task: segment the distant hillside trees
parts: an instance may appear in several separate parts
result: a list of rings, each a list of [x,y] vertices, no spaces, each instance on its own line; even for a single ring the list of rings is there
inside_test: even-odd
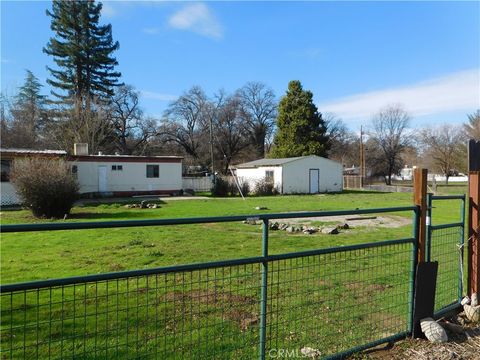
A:
[[[300,81],[289,81],[287,93],[280,101],[278,109],[277,128],[274,139],[272,149],[269,156],[275,158],[295,157],[297,156],[312,155],[325,156],[329,148],[329,141],[325,124],[321,114],[313,102],[313,95],[311,91],[304,90]]]

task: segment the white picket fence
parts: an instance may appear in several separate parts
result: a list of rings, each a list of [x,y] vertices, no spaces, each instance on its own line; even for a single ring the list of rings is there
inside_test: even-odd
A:
[[[203,177],[182,177],[182,187],[184,190],[187,189],[192,189],[195,191],[210,191],[212,186],[212,182],[213,180],[211,176],[207,176]]]

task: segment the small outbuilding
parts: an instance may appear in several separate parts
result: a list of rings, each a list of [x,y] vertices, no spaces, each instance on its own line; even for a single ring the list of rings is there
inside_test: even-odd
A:
[[[333,160],[313,155],[300,157],[269,159],[262,159],[237,165],[235,166],[236,174],[240,181],[248,182],[249,186],[253,189],[258,181],[265,180],[273,183],[277,190],[282,194],[307,193],[340,192],[343,188],[343,165]]]

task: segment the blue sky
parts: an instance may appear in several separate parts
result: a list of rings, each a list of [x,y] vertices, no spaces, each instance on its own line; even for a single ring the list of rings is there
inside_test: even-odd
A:
[[[120,42],[120,49],[116,54],[124,82],[132,85],[142,92],[142,106],[147,114],[160,116],[171,101],[194,85],[201,85],[210,96],[220,88],[233,91],[249,81],[260,81],[272,87],[278,97],[284,95],[289,80],[297,79],[314,94],[314,99],[321,112],[334,112],[354,131],[362,124],[369,124],[372,113],[389,103],[401,103],[413,116],[411,127],[464,122],[467,114],[480,108],[480,2],[190,2],[119,2],[105,1],[102,22],[112,23],[114,38]],[[25,68],[31,70],[44,82],[48,76],[46,68],[53,61],[41,51],[51,35],[49,19],[44,11],[51,6],[49,2],[1,1],[1,90],[11,95],[23,81]]]

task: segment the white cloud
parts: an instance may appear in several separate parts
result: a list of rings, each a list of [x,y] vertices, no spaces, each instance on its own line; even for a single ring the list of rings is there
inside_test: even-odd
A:
[[[152,35],[157,34],[159,32],[159,28],[153,27],[149,27],[151,28],[143,28],[142,31],[147,34]]]
[[[221,39],[223,36],[223,31],[222,26],[206,5],[203,3],[195,3],[186,6],[171,16],[168,22],[170,26],[176,29],[192,31],[204,36],[216,39]]]
[[[4,64],[8,63],[10,63],[13,62],[9,59],[3,58],[2,56],[1,61],[1,63],[6,63]]]
[[[170,94],[159,93],[155,92],[145,91],[143,90],[139,92],[142,94],[140,95],[147,99],[153,99],[163,101],[172,101],[177,99],[179,97],[178,96]]]
[[[319,104],[319,109],[323,112],[332,112],[345,119],[352,119],[369,118],[383,107],[390,104],[401,104],[414,116],[434,115],[451,111],[471,111],[480,107],[480,69],[470,69],[406,86],[362,93]]]

